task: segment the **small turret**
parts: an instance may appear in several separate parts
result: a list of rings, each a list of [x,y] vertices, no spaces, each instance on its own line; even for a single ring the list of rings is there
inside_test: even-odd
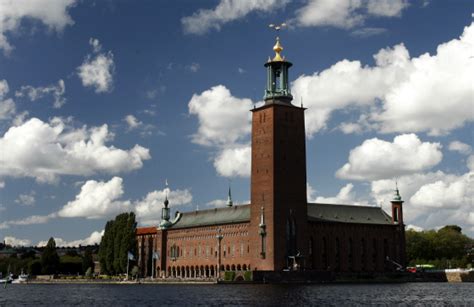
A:
[[[162,209],[162,219],[160,223],[160,227],[161,229],[165,229],[171,226],[170,217],[170,210],[168,206],[169,202],[167,196],[165,198],[164,205]]]
[[[399,224],[403,225],[403,214],[402,205],[404,201],[403,201],[401,196],[399,192],[398,186],[396,183],[396,187],[394,195],[392,201],[391,199],[392,209],[392,223],[395,224]]]
[[[169,205],[168,196],[168,189],[169,191],[167,180],[166,181],[165,196],[164,205],[162,209],[162,213],[161,220],[159,227],[162,229],[166,229],[170,227],[172,224],[172,222],[170,220],[170,210],[168,206]]]
[[[227,207],[232,207],[233,205],[232,197],[231,192],[231,188],[229,184],[228,196],[227,203]]]

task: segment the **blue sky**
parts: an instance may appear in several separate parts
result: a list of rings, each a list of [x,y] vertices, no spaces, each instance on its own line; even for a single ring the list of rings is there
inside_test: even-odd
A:
[[[246,203],[249,199],[250,133],[250,108],[261,102],[265,83],[264,63],[271,54],[276,35],[267,24],[285,21],[289,26],[280,34],[285,56],[294,64],[290,71],[294,103],[306,106],[308,195],[310,201],[364,205],[382,205],[387,210],[396,179],[405,202],[405,220],[409,227],[430,229],[449,224],[459,224],[467,234],[474,236],[473,184],[473,54],[472,1],[277,0],[221,1],[154,1],[0,0],[0,237],[14,244],[37,244],[53,235],[62,246],[98,242],[105,222],[123,210],[136,210],[141,225],[158,224],[167,178],[172,210],[192,210],[224,205],[230,179],[235,203]]]

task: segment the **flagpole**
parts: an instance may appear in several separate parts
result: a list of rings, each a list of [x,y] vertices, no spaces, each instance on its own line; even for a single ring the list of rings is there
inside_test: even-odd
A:
[[[128,254],[127,255],[127,274],[126,272],[127,276],[126,274],[126,279],[128,282],[129,272],[129,262],[130,260]]]
[[[155,262],[155,257],[154,253],[156,252],[153,252],[152,257],[152,274],[151,278],[152,277],[151,279],[153,280],[154,278]]]

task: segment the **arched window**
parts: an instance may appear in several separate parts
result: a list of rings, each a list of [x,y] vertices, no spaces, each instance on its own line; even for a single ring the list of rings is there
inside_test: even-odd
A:
[[[328,269],[327,252],[327,241],[325,237],[323,237],[322,242],[322,260],[323,270],[327,270]]]
[[[336,238],[335,243],[335,259],[336,271],[340,271],[341,269],[341,262],[340,247],[340,243],[339,238]]]
[[[362,238],[361,241],[361,270],[364,271],[365,271],[366,267],[366,260],[367,254],[366,250],[367,250],[366,246],[366,242],[364,238]]]
[[[374,270],[377,270],[377,242],[375,238],[373,238],[372,247],[372,261]]]

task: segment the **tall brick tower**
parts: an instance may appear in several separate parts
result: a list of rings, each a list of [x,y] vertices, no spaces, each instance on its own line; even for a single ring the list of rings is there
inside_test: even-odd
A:
[[[265,105],[252,110],[251,203],[250,235],[252,239],[253,269],[277,271],[287,268],[297,269],[303,266],[308,247],[306,236],[307,214],[306,179],[306,162],[304,108],[295,106],[291,102],[293,97],[290,92],[288,76],[288,70],[293,65],[281,56],[282,49],[278,36],[274,47],[275,57],[271,59],[264,65],[267,69],[267,81],[264,99]]]

